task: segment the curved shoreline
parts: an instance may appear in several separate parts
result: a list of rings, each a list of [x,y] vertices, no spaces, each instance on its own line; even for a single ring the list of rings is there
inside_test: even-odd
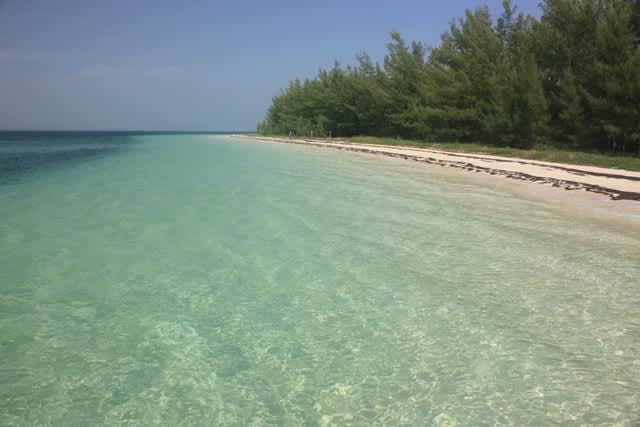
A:
[[[595,167],[545,162],[539,161],[479,154],[469,154],[431,149],[337,142],[328,142],[310,139],[293,139],[278,137],[268,137],[249,135],[231,135],[232,137],[262,141],[288,143],[329,148],[387,156],[435,165],[452,167],[468,171],[498,175],[513,179],[550,185],[567,190],[582,190],[608,196],[611,200],[629,200],[640,201],[640,173],[636,172]]]

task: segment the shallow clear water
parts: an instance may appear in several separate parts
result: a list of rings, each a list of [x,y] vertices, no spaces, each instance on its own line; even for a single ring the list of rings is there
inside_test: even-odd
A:
[[[585,218],[573,218],[547,204],[477,183],[473,176],[389,159],[297,146],[234,141],[227,137],[204,135],[119,136],[116,149],[8,170],[0,182],[0,424],[20,425],[199,425],[252,424],[523,425],[638,424],[640,413],[640,230]]]

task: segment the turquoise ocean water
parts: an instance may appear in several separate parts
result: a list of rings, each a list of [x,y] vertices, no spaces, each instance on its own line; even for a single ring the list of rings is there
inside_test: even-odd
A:
[[[582,217],[572,217],[548,204],[479,183],[472,175],[382,158],[300,146],[239,141],[217,135],[39,134],[0,134],[0,425],[495,425],[638,425],[640,416],[640,229]]]

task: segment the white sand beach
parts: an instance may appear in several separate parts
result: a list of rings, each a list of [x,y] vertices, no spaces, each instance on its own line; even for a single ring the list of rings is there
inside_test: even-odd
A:
[[[447,167],[448,170],[471,174],[484,179],[483,184],[499,186],[507,191],[524,192],[531,196],[570,210],[575,213],[581,212],[590,216],[601,216],[609,222],[613,220],[635,226],[640,225],[640,172],[589,166],[548,162],[483,154],[452,152],[442,150],[367,144],[350,143],[339,140],[329,142],[317,139],[292,139],[284,137],[266,137],[254,135],[232,135],[236,138],[275,143],[288,143],[327,148],[415,161],[418,165]]]

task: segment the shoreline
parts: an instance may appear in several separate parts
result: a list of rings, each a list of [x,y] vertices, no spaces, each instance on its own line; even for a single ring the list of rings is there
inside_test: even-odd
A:
[[[567,164],[481,154],[453,152],[435,149],[368,144],[346,143],[338,140],[330,142],[323,140],[280,137],[268,137],[253,135],[233,134],[231,137],[267,142],[277,142],[320,147],[394,157],[429,164],[460,169],[464,171],[496,175],[516,180],[548,185],[569,191],[581,190],[606,196],[611,200],[621,200],[640,201],[640,172],[636,172],[598,167]]]

